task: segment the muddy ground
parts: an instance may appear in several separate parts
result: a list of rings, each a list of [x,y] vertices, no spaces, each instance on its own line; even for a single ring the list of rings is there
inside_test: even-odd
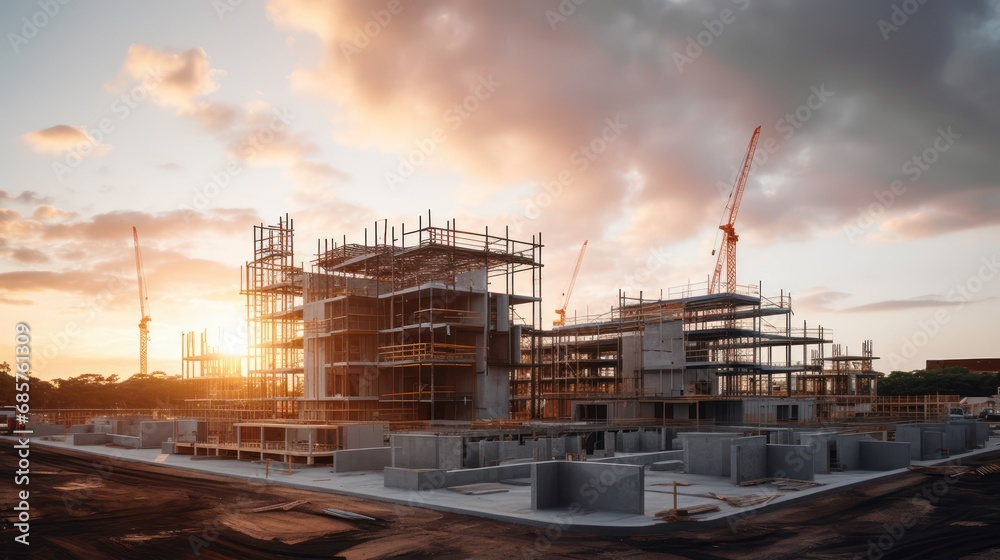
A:
[[[256,487],[245,482],[35,446],[31,450],[29,546],[14,543],[15,491],[16,456],[10,440],[0,444],[0,553],[11,558],[67,559],[114,558],[173,559],[182,557],[267,559],[282,558],[657,558],[728,559],[870,558],[874,560],[911,558],[983,560],[1000,557],[1000,474],[981,476],[973,474],[956,479],[911,473],[744,519],[716,530],[629,538],[580,535],[330,494],[273,487]],[[350,521],[327,516],[320,510],[331,507],[372,516],[376,521]],[[288,511],[250,513],[248,509],[297,500],[309,502]]]

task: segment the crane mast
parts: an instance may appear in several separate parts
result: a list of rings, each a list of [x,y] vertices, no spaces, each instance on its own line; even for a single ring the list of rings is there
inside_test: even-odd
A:
[[[719,228],[723,233],[716,264],[708,289],[708,293],[719,293],[724,290],[730,292],[736,291],[736,248],[739,237],[735,231],[735,224],[760,133],[762,127],[758,126],[754,131],[745,156],[742,167],[725,212],[726,220]],[[726,286],[721,285],[721,276],[724,260],[726,267]]]
[[[148,308],[148,299],[146,288],[141,254],[137,229],[133,226],[133,235],[137,277],[140,304],[141,318],[139,325],[140,345],[140,373],[144,375],[148,373],[147,360],[147,353],[149,337],[149,333],[148,324],[151,320]]]
[[[585,240],[582,246],[567,288],[564,294],[562,305],[556,312],[558,318],[553,321],[553,326],[564,326],[566,312],[570,299],[582,262],[589,240]]]

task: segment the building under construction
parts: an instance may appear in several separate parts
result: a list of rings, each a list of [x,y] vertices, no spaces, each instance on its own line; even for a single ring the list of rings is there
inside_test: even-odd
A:
[[[935,418],[942,403],[878,397],[871,342],[865,341],[858,356],[843,352],[825,329],[792,322],[792,297],[784,292],[764,297],[759,286],[727,285],[721,292],[706,285],[681,287],[655,299],[619,294],[619,304],[603,316],[574,318],[555,328],[542,327],[541,297],[542,235],[520,241],[488,230],[478,233],[458,229],[454,221],[435,227],[429,213],[409,229],[376,222],[359,243],[349,243],[346,237],[319,240],[310,259],[296,260],[293,221],[286,216],[275,225],[254,226],[254,258],[246,263],[241,291],[246,297],[249,354],[246,378],[237,379],[204,342],[196,350],[193,335],[185,343],[185,377],[201,379],[206,393],[188,403],[195,416],[223,420],[288,419],[314,423],[377,422],[398,425],[443,421],[529,420],[682,423],[688,422],[755,423],[837,421],[858,418]]]
[[[247,299],[250,354],[248,377],[251,399],[264,401],[277,417],[322,421],[481,420],[508,416],[511,362],[520,356],[520,338],[513,322],[535,325],[540,321],[541,240],[521,241],[487,231],[476,233],[460,230],[449,220],[444,227],[434,226],[430,213],[411,229],[374,225],[361,244],[329,239],[319,241],[309,271],[295,264],[293,221],[286,217],[275,226],[254,226],[254,259],[246,264],[243,291]]]

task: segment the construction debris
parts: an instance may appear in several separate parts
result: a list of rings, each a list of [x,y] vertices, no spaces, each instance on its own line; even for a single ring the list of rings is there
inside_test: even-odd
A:
[[[723,501],[729,505],[735,507],[746,507],[768,503],[773,500],[781,496],[780,494],[765,495],[759,494],[750,494],[738,496],[724,496],[712,493],[711,496]]]
[[[265,506],[260,507],[249,510],[250,513],[258,513],[276,510],[280,509],[284,511],[289,511],[295,507],[308,503],[307,501],[303,500],[296,501]]]
[[[918,466],[913,465],[906,467],[911,471],[922,474],[935,475],[946,475],[953,478],[965,474],[972,472],[972,468],[965,466],[954,466],[950,465],[930,466]]]
[[[707,513],[720,511],[720,507],[715,504],[701,504],[682,508],[663,510],[654,515],[654,519],[669,522],[689,521],[693,519],[689,516]]]
[[[376,519],[368,516],[333,508],[324,508],[322,512],[328,515],[344,519],[353,520],[376,521]]]
[[[476,484],[472,484],[449,487],[446,489],[466,495],[483,495],[509,492],[509,489],[503,487],[498,483],[480,483]]]
[[[994,474],[1000,473],[1000,463],[994,463],[982,466],[976,469],[976,472],[981,475]]]
[[[785,478],[764,478],[760,479],[756,479],[739,483],[740,487],[752,486],[769,483],[782,490],[787,490],[796,491],[824,485],[822,483],[811,481],[798,480]]]

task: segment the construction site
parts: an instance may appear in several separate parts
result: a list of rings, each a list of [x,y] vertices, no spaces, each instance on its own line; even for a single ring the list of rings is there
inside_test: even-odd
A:
[[[505,230],[460,228],[453,219],[435,223],[430,210],[409,226],[377,222],[351,240],[346,233],[296,246],[294,220],[286,214],[271,225],[256,224],[238,289],[246,299],[247,356],[225,355],[202,331],[181,334],[180,368],[192,398],[151,411],[61,410],[36,414],[34,435],[66,448],[114,449],[138,460],[247,479],[269,479],[279,468],[300,487],[547,527],[558,521],[565,530],[609,534],[636,534],[720,522],[909,471],[983,477],[995,471],[947,470],[942,462],[996,452],[1000,437],[992,423],[948,416],[961,396],[881,397],[872,340],[858,341],[853,354],[824,327],[793,316],[793,296],[784,290],[737,283],[735,224],[760,131],[755,129],[719,228],[722,235],[709,281],[664,289],[657,297],[619,291],[615,307],[597,316],[577,315],[567,311],[588,242],[583,243],[554,322],[542,301],[543,234],[516,240]],[[138,233],[133,227],[141,309],[140,362],[144,373],[149,318]],[[689,485],[701,485],[701,493],[684,492]]]

